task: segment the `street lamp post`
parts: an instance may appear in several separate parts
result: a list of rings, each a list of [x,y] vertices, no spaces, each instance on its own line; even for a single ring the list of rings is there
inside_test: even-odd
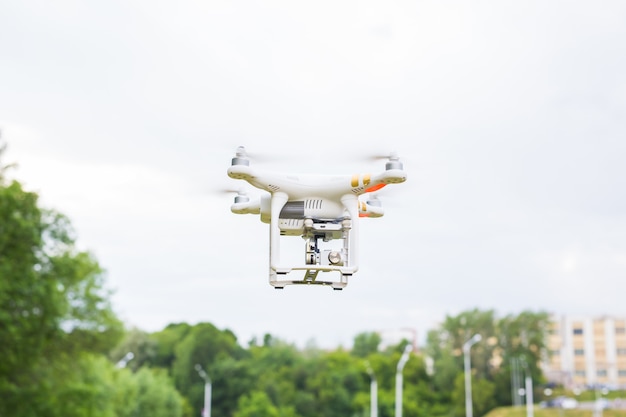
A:
[[[603,410],[605,406],[603,394],[605,395],[608,394],[608,390],[604,387],[601,391],[598,384],[596,384],[595,395],[596,400],[594,404],[594,410],[593,417],[603,417]]]
[[[522,367],[524,371],[525,384],[524,388],[519,389],[525,396],[526,400],[526,417],[534,417],[534,409],[533,386],[532,375],[529,368],[527,363],[525,357],[520,357]]]
[[[370,417],[378,417],[377,393],[377,381],[374,373],[368,362],[367,362],[367,371],[371,379],[370,390]]]
[[[119,368],[124,368],[127,366],[128,362],[134,358],[134,353],[132,352],[128,352],[121,360],[117,362],[116,366]]]
[[[463,344],[464,361],[465,391],[465,399],[466,417],[473,417],[473,406],[472,402],[471,381],[471,375],[470,352],[471,346],[480,341],[483,338],[480,334],[476,334],[468,340]]]
[[[211,401],[212,383],[210,378],[206,372],[203,369],[200,364],[196,364],[195,367],[196,370],[199,374],[201,378],[205,381],[204,390],[204,402],[203,417],[211,417]]]
[[[534,417],[534,412],[533,385],[532,378],[528,370],[525,377],[525,384],[526,406],[526,411],[527,417]]]
[[[396,390],[395,413],[395,417],[402,417],[402,397],[403,379],[402,372],[405,365],[409,358],[409,355],[413,347],[409,343],[405,348],[405,349],[397,365],[396,380]]]

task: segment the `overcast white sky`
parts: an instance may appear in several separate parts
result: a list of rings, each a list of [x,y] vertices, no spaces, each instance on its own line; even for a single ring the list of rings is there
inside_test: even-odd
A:
[[[0,6],[0,128],[9,146],[7,161],[20,164],[13,175],[41,196],[42,204],[69,215],[76,229],[80,247],[92,251],[104,267],[116,310],[128,324],[153,332],[172,322],[210,322],[233,331],[244,346],[251,337],[270,333],[299,345],[314,339],[320,347],[349,346],[358,332],[415,328],[423,341],[426,331],[447,315],[473,308],[495,309],[499,316],[527,309],[565,314],[626,315],[626,2],[620,1],[291,1],[44,1],[4,0]],[[267,158],[256,165],[288,172],[352,173],[382,169],[384,162],[371,163],[367,155],[397,150],[404,159],[409,181],[382,194],[387,216],[362,222],[360,269],[343,292],[311,286],[275,290],[267,283],[268,227],[253,216],[237,216],[230,212],[231,197],[214,192],[219,188],[240,186],[225,175],[237,144]]]

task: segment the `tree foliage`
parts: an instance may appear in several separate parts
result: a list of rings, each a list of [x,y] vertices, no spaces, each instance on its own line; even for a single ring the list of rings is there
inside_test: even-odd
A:
[[[75,243],[75,235],[68,218],[57,212],[40,207],[37,194],[25,190],[17,180],[9,181],[5,175],[7,166],[0,162],[0,415],[16,417],[48,416],[52,417],[177,416],[182,414],[184,402],[165,373],[155,374],[148,370],[132,374],[127,370],[119,370],[105,356],[116,344],[123,332],[122,324],[113,311],[110,300],[110,293],[105,286],[103,270],[91,253],[77,250]],[[7,146],[0,143],[0,157]]]
[[[448,316],[440,327],[429,332],[426,349],[427,354],[434,359],[434,368],[433,383],[437,389],[443,390],[447,387],[454,387],[449,398],[456,415],[464,415],[463,352],[463,344],[476,334],[481,334],[482,340],[471,347],[469,354],[472,371],[472,384],[479,388],[472,390],[475,414],[485,413],[494,407],[511,404],[511,358],[522,358],[529,368],[536,385],[542,384],[543,380],[540,363],[546,348],[546,332],[549,316],[544,312],[524,311],[517,315],[511,314],[499,319],[493,310],[482,311],[475,309],[463,312],[456,316]]]
[[[393,417],[395,413],[396,367],[407,342],[402,342],[383,351],[379,350],[380,338],[374,333],[361,333],[356,336],[351,350],[338,349],[327,351],[311,348],[300,350],[293,345],[267,334],[262,339],[261,345],[254,339],[245,350],[238,346],[233,332],[218,329],[210,323],[200,323],[193,326],[171,325],[149,337],[163,341],[167,349],[157,343],[156,350],[172,360],[157,362],[171,364],[169,370],[182,394],[188,398],[196,414],[203,406],[203,382],[194,369],[194,363],[200,363],[212,379],[212,415],[218,417],[268,415],[295,417],[334,416],[370,416],[370,387],[372,375],[376,380],[378,389],[378,416]],[[510,377],[505,358],[523,352],[529,360],[538,365],[544,345],[545,314],[529,312],[498,318],[494,311],[473,309],[446,318],[440,327],[430,332],[424,352],[412,352],[403,372],[403,414],[417,417],[449,417],[465,415],[465,394],[462,346],[476,333],[484,337],[469,350],[472,368],[472,394],[474,415],[483,415],[495,407],[510,404]],[[426,366],[426,357],[434,360],[434,372],[429,372]],[[522,339],[529,342],[523,350],[517,342]],[[512,340],[516,350],[507,353]],[[523,339],[516,336],[519,332],[527,332]],[[541,381],[541,374],[536,374],[537,381]]]
[[[360,357],[366,357],[369,355],[378,351],[380,344],[382,340],[380,335],[376,332],[365,332],[359,334],[355,336],[352,351],[353,355]]]
[[[74,243],[73,232],[67,218],[55,212],[38,207],[38,196],[34,193],[25,191],[17,180],[0,186],[0,340],[9,342],[0,344],[0,389],[18,389],[38,382],[36,370],[65,357],[70,357],[79,351],[106,352],[112,347],[121,333],[121,324],[112,311],[108,293],[103,286],[103,272],[92,254],[76,250]]]

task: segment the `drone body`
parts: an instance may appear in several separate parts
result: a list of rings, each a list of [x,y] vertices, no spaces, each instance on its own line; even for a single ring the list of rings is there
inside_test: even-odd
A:
[[[243,180],[266,193],[258,200],[253,200],[241,193],[236,196],[230,211],[237,214],[259,214],[262,222],[270,224],[270,254],[269,277],[270,284],[276,288],[294,284],[309,284],[328,285],[337,290],[343,289],[352,275],[358,271],[358,245],[359,217],[381,217],[384,213],[380,201],[375,197],[365,200],[358,197],[367,195],[389,184],[404,183],[406,176],[402,164],[395,155],[390,156],[385,171],[377,174],[331,175],[303,175],[285,174],[251,168],[250,163],[244,148],[239,146],[228,170],[228,176],[234,179]],[[281,264],[281,240],[282,236],[301,236],[305,242],[305,253],[302,263],[294,265]],[[317,279],[320,272],[337,272],[340,280],[330,280]],[[292,278],[299,271],[304,271],[303,277]]]

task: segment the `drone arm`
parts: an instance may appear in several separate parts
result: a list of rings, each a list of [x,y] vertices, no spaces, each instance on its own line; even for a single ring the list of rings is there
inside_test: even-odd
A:
[[[256,200],[252,201],[236,203],[231,205],[231,212],[238,214],[260,214],[261,211],[260,200]]]
[[[270,269],[276,271],[280,260],[280,237],[279,216],[281,211],[289,199],[286,193],[281,192],[277,192],[272,195],[270,213]]]
[[[367,186],[365,192],[371,192],[376,191],[381,188],[389,184],[396,184],[405,182],[407,178],[406,172],[402,170],[398,169],[390,169],[373,176],[370,183]]]
[[[359,217],[363,217],[374,218],[382,217],[384,214],[384,210],[382,206],[378,200],[374,200],[370,201],[359,201]]]

